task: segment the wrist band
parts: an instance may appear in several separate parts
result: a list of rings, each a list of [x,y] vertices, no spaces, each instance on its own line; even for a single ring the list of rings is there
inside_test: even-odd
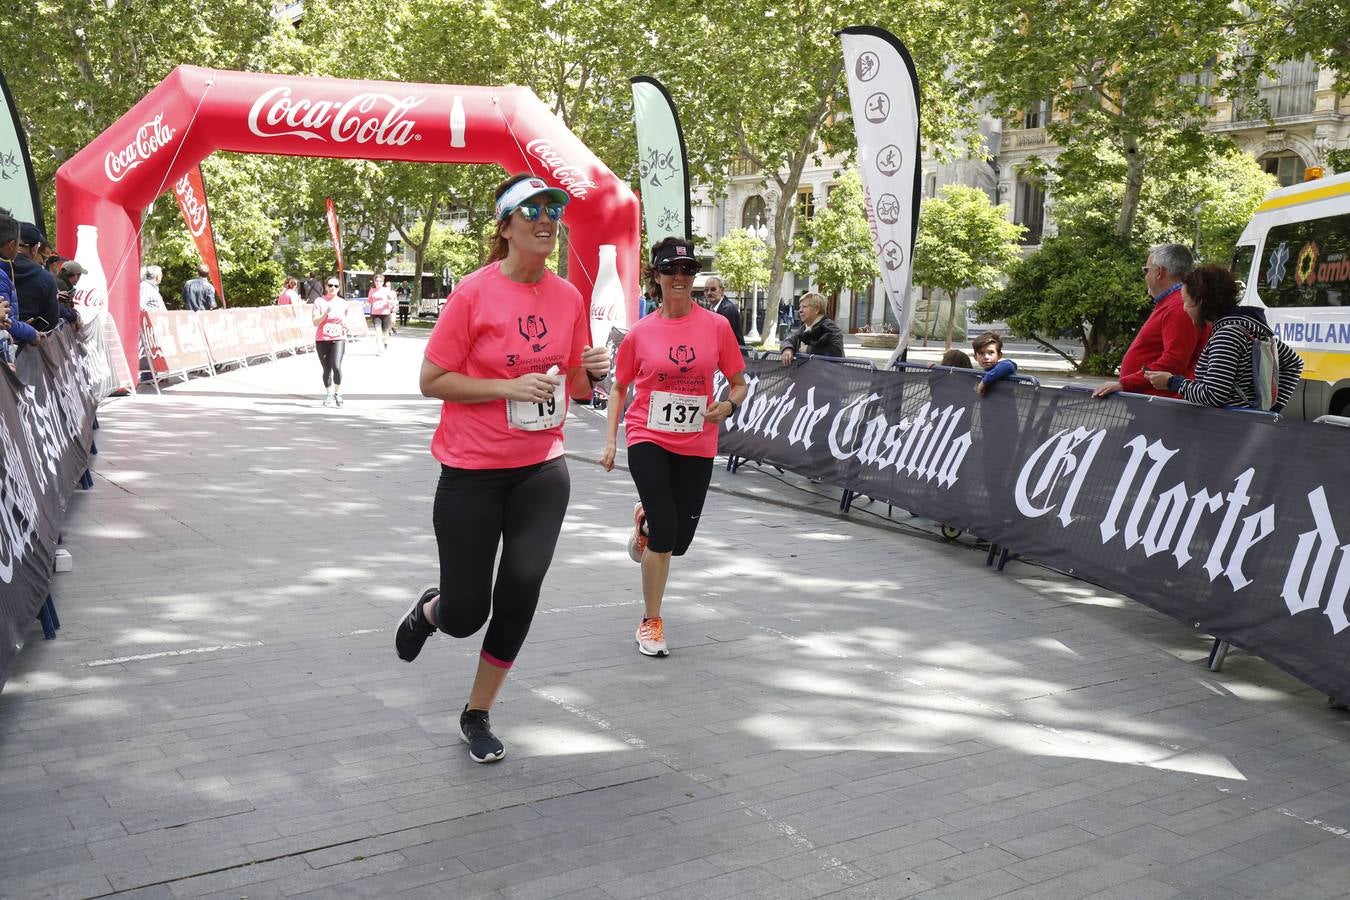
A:
[[[588,370],[586,373],[589,381],[593,384],[597,383],[604,379],[605,375],[597,376]]]
[[[731,414],[735,414],[738,409],[738,404],[729,397],[725,400],[732,406]]]

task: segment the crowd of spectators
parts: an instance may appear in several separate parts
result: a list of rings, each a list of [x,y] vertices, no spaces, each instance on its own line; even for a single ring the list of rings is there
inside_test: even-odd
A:
[[[84,270],[79,264],[55,253],[44,234],[33,223],[19,222],[6,210],[0,210],[0,360],[13,368],[18,353],[25,347],[38,345],[45,335],[65,321],[78,329],[80,320],[71,303],[72,287]]]

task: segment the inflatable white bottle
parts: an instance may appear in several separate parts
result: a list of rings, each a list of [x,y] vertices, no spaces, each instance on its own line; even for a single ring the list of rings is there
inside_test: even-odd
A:
[[[72,302],[76,307],[88,307],[93,310],[102,310],[108,306],[108,283],[101,262],[98,246],[98,228],[93,225],[78,225],[76,249],[74,258],[86,271],[80,278],[73,293]]]
[[[453,148],[464,148],[466,144],[465,137],[466,117],[462,102],[461,96],[457,95],[454,98],[450,118],[451,140],[449,145]]]
[[[617,249],[615,245],[601,244],[599,248],[599,263],[590,303],[592,339],[591,346],[603,346],[608,339],[611,327],[628,328],[626,300],[617,269]]]

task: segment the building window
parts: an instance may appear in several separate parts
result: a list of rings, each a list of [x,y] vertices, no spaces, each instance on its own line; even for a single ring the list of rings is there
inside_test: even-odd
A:
[[[799,219],[808,220],[814,217],[815,205],[813,188],[810,187],[798,188],[797,195],[797,202],[796,213]]]
[[[924,196],[931,198],[936,196],[938,184],[938,177],[936,173],[928,173],[925,177],[925,183]]]
[[[740,156],[730,162],[729,169],[731,177],[755,175],[759,170],[758,167],[749,157],[744,156]]]
[[[1276,177],[1282,187],[1302,182],[1305,170],[1305,164],[1301,157],[1292,152],[1266,155],[1259,161],[1264,171]]]
[[[1274,77],[1263,76],[1259,78],[1256,98],[1240,98],[1234,102],[1233,121],[1249,121],[1264,118],[1267,110],[1271,119],[1278,119],[1312,114],[1315,110],[1317,85],[1319,76],[1317,64],[1309,57],[1299,60],[1290,60],[1276,65]]]
[[[1026,228],[1020,242],[1025,245],[1034,245],[1040,243],[1044,225],[1045,192],[1042,183],[1034,179],[1020,176],[1016,188],[1014,211],[1014,222]]]
[[[1051,100],[1046,99],[1023,112],[1022,129],[1037,129],[1046,127],[1049,123],[1051,110]]]
[[[741,219],[741,228],[752,229],[765,219],[766,205],[763,197],[756,195],[748,199],[744,204]]]

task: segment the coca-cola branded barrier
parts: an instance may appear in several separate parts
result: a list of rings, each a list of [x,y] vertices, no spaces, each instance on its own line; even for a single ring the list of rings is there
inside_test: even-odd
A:
[[[157,380],[164,377],[183,376],[194,370],[211,370],[212,364],[205,338],[192,313],[181,311],[142,310],[141,315],[141,334],[142,354],[147,360],[152,374]]]
[[[17,358],[17,374],[5,366],[0,366],[0,488],[0,688],[5,683],[12,661],[49,592],[57,541],[71,494],[88,464],[94,412],[112,377],[99,328],[82,328],[78,334],[62,324],[36,347],[25,348]]]
[[[568,209],[568,277],[587,298],[592,297],[601,244],[614,244],[626,304],[612,313],[618,326],[637,321],[639,226],[637,197],[529,89],[509,86],[462,86],[359,81],[235,72],[180,66],[106,131],[59,168],[56,178],[58,237],[61,246],[77,245],[76,259],[92,273],[81,278],[79,302],[109,307],[120,326],[126,358],[135,361],[139,318],[138,277],[140,262],[137,234],[143,209],[214,151],[431,162],[494,163],[510,172],[529,171],[566,190],[573,200]]]
[[[254,308],[237,307],[232,309],[200,312],[144,310],[140,313],[140,355],[149,366],[145,371],[157,381],[172,377],[185,377],[194,370],[213,371],[218,367],[288,352],[293,353],[311,349],[314,343],[313,305],[294,305]],[[358,339],[370,333],[366,320],[353,303],[346,321],[350,339]]]

